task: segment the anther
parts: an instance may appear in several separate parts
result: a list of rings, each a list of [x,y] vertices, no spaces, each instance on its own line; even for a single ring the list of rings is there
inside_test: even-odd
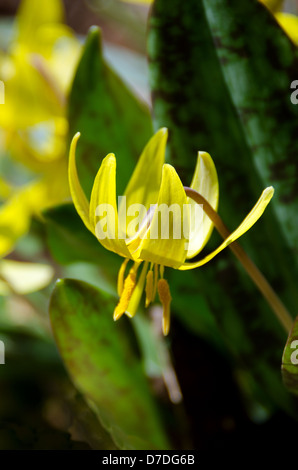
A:
[[[171,296],[169,286],[166,280],[161,278],[158,282],[157,288],[160,300],[162,304],[163,308],[162,330],[165,337],[169,332],[170,326],[170,304],[172,299]]]
[[[154,293],[154,280],[153,271],[150,269],[147,274],[146,279],[146,283],[145,290],[146,296],[145,307],[147,308],[154,299],[153,295]]]
[[[119,319],[126,311],[128,307],[129,303],[136,285],[136,272],[131,270],[125,280],[123,288],[118,304],[115,309],[114,312],[113,318],[115,321]]]

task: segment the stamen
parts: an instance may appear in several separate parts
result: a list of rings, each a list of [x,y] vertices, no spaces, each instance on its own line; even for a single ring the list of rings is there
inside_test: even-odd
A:
[[[141,262],[136,262],[129,272],[129,273],[124,282],[124,284],[118,304],[115,309],[113,317],[115,321],[119,319],[126,311],[134,291],[136,284],[136,276],[137,270]],[[120,269],[122,269],[122,265]]]
[[[169,286],[166,280],[161,278],[158,282],[158,286],[157,286],[159,297],[163,307],[163,311],[162,328],[164,336],[165,336],[169,333],[170,323],[170,304],[172,299],[171,296]]]
[[[153,295],[153,299],[155,299],[157,290],[158,274],[158,266],[156,263],[154,266],[154,282]]]
[[[121,266],[118,273],[117,290],[119,297],[120,297],[123,291],[124,285],[124,276],[125,272],[129,259],[130,258],[126,258],[121,265]]]
[[[143,267],[135,288],[132,295],[125,313],[131,318],[136,314],[141,298],[144,288],[148,266],[148,262],[144,262]]]
[[[145,290],[146,296],[145,307],[147,308],[154,299],[153,297],[154,289],[154,278],[153,271],[150,269],[147,274],[146,279],[146,285]]]
[[[160,265],[160,278],[162,279],[164,275],[164,266],[162,265]]]

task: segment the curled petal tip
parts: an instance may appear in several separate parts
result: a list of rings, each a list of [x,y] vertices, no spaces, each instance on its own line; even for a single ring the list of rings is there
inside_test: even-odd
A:
[[[117,319],[118,321],[122,315],[123,314],[119,314],[119,313],[114,311],[113,318],[113,319],[116,323]]]
[[[116,161],[116,158],[114,153],[109,153],[103,160],[103,162]]]
[[[272,198],[274,194],[274,189],[271,185],[270,187],[265,188],[262,193],[262,195],[261,197],[264,203],[268,204]]]
[[[161,128],[156,132],[155,136],[159,136],[164,142],[166,142],[168,138],[168,129],[167,127],[163,127]]]
[[[270,187],[267,187],[264,191],[264,193],[271,197],[272,197],[274,193],[274,189],[271,185]]]

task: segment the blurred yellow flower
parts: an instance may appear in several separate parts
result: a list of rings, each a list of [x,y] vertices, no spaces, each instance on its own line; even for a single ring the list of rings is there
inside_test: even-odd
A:
[[[85,225],[97,238],[105,248],[126,258],[119,271],[118,284],[119,302],[114,312],[114,320],[119,319],[124,313],[133,318],[136,312],[146,283],[146,307],[154,300],[157,291],[163,307],[163,334],[168,334],[170,322],[169,318],[171,297],[169,287],[163,275],[165,266],[181,270],[192,269],[206,264],[231,243],[244,234],[259,219],[273,195],[273,187],[266,188],[255,206],[236,230],[226,238],[222,244],[210,254],[199,260],[191,262],[187,261],[200,253],[210,238],[213,228],[213,223],[201,208],[200,212],[194,210],[198,205],[187,197],[185,189],[173,166],[165,163],[165,151],[167,139],[167,129],[163,128],[154,135],[144,149],[117,209],[116,198],[116,160],[114,154],[106,155],[95,178],[89,204],[80,184],[75,163],[75,150],[80,133],[76,134],[71,143],[69,165],[69,183],[74,204]],[[205,152],[199,152],[196,166],[191,185],[191,189],[202,195],[212,208],[216,211],[218,203],[218,180],[215,166],[209,154]],[[125,279],[125,273],[129,260],[134,262]],[[133,224],[136,212],[138,212],[137,224]],[[141,264],[142,268],[138,276]]]
[[[66,137],[68,129],[66,114],[66,97],[81,48],[79,42],[69,28],[63,24],[63,8],[60,0],[53,0],[41,3],[36,0],[23,0],[18,11],[14,27],[14,34],[7,53],[0,53],[0,78],[5,84],[5,101],[0,118],[2,152],[19,161],[32,171],[32,183],[16,189],[0,208],[0,257],[13,249],[16,240],[28,230],[32,215],[49,206],[57,203],[69,196],[67,177]],[[1,194],[5,201],[5,196]]]

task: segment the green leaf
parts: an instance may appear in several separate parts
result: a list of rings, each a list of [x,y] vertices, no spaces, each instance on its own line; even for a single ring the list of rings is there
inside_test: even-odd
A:
[[[235,108],[234,99],[226,82],[222,67],[229,65],[218,59],[206,14],[216,20],[218,34],[235,23],[254,23],[245,10],[248,3],[260,13],[264,23],[262,28],[258,22],[260,36],[266,28],[266,20],[277,33],[276,49],[280,49],[279,39],[280,31],[269,13],[254,1],[232,2],[234,9],[227,14],[218,15],[219,8],[232,3],[223,0],[212,3],[195,0],[184,2],[173,0],[169,9],[167,0],[156,0],[149,21],[148,50],[155,129],[164,126],[169,128],[168,160],[175,166],[185,185],[189,185],[195,165],[198,150],[209,152],[214,159],[218,172],[220,188],[219,212],[230,229],[236,228],[255,202],[264,187],[263,177],[256,168],[253,155],[255,151],[249,138],[249,129],[245,128]],[[216,342],[216,334],[221,330],[221,339],[234,358],[235,365],[250,376],[252,389],[260,389],[257,398],[269,407],[282,407],[292,413],[294,408],[293,401],[283,386],[280,375],[280,360],[285,339],[285,333],[257,289],[227,249],[206,266],[193,272],[185,273],[170,271],[167,275],[171,285],[175,286],[173,293],[173,310],[188,327],[207,335],[211,332],[210,338]],[[241,238],[240,242],[276,290],[289,309],[295,311],[298,299],[297,282],[298,275],[297,262],[291,250],[291,241],[278,219],[278,214],[269,207],[257,225]],[[258,79],[259,87],[264,90],[273,77],[278,77],[278,72],[265,64],[277,55],[263,56],[263,65],[268,74],[262,73],[263,87]],[[283,115],[275,112],[286,110],[285,119],[289,119],[289,105],[270,109],[275,115],[275,122],[286,122],[288,127],[285,133],[292,129],[293,123],[284,121]],[[220,241],[215,233],[205,249],[211,250]],[[289,84],[282,78],[284,100],[289,100]],[[241,92],[243,79],[233,75],[234,84]],[[259,122],[260,135],[264,126]],[[288,169],[295,168],[289,161]],[[289,40],[283,35],[283,43]],[[255,79],[250,74],[250,82]],[[233,51],[229,42],[229,50]]]
[[[267,9],[257,1],[245,0],[241,2],[234,0],[204,0],[205,11],[230,95],[240,120],[246,142],[250,149],[251,157],[265,185],[274,185],[276,194],[273,205],[284,235],[292,249],[296,249],[297,235],[297,227],[296,218],[298,209],[297,168],[296,162],[298,149],[297,131],[298,119],[298,107],[292,104],[290,98],[291,93],[290,84],[297,78],[298,66],[298,50]]]
[[[70,410],[72,416],[71,425],[68,430],[73,438],[73,440],[79,440],[88,443],[92,449],[97,450],[117,450],[117,449],[109,434],[101,425],[96,416],[84,400],[82,396],[78,394],[74,394],[73,396],[67,396],[67,404]]]
[[[157,409],[144,376],[140,360],[135,356],[131,339],[125,333],[125,322],[113,322],[112,315],[115,304],[115,299],[87,284],[79,281],[66,279],[58,281],[54,290],[50,305],[50,315],[55,339],[62,357],[75,385],[87,400],[105,428],[110,432],[117,446],[123,449],[166,449],[170,447],[163,431]]]
[[[87,38],[83,53],[76,72],[70,96],[69,109],[69,120],[70,124],[69,141],[77,131],[81,132],[81,137],[77,149],[77,165],[81,183],[88,197],[102,159],[109,153],[115,153],[117,159],[118,193],[122,194],[134,167],[136,161],[145,145],[152,134],[152,125],[149,111],[145,105],[139,101],[123,82],[105,62],[102,56],[100,32],[98,28],[92,27]]]
[[[290,333],[286,344],[284,350],[282,358],[282,373],[283,381],[288,390],[293,394],[298,395],[298,339],[298,318],[297,316]]]

